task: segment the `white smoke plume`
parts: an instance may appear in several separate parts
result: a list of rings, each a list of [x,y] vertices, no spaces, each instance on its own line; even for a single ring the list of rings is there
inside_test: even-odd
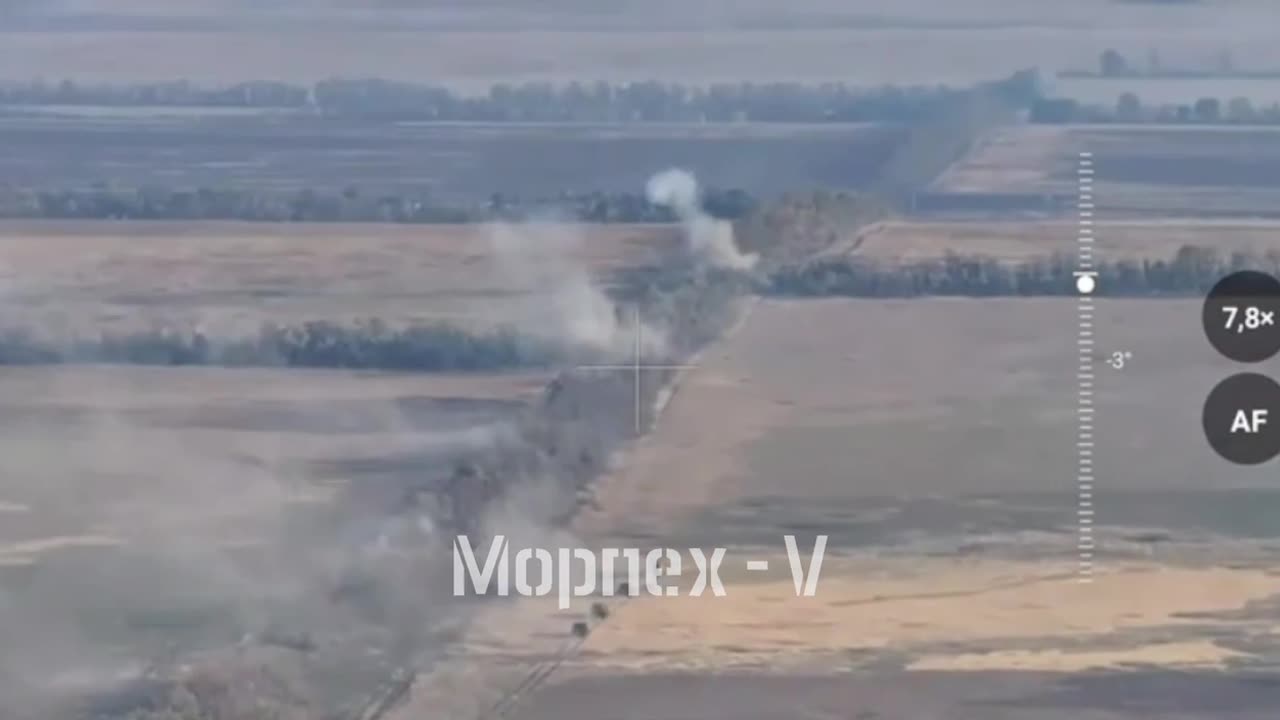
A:
[[[637,317],[618,306],[595,281],[585,263],[580,232],[568,224],[552,222],[528,222],[520,224],[494,224],[489,233],[491,252],[498,272],[503,276],[504,286],[519,290],[522,295],[514,312],[517,326],[526,333],[549,336],[567,343],[622,358],[634,355],[638,337],[641,354],[647,357],[662,356],[668,349],[666,331],[643,322],[637,327]]]
[[[689,249],[694,256],[715,267],[739,271],[749,271],[757,264],[758,256],[752,253],[742,253],[736,244],[731,223],[709,216],[701,207],[697,179],[689,172],[681,169],[669,169],[653,176],[647,183],[646,194],[651,203],[670,208],[683,225]]]

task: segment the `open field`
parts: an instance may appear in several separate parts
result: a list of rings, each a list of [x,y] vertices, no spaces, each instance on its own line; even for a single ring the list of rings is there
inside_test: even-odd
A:
[[[684,380],[653,435],[642,440],[596,493],[599,510],[580,517],[577,533],[604,546],[726,547],[724,598],[639,598],[621,603],[520,718],[596,715],[608,687],[608,717],[729,717],[749,706],[756,717],[828,716],[908,719],[933,711],[947,717],[1028,719],[1174,717],[1201,720],[1263,717],[1276,702],[1280,649],[1270,612],[1280,593],[1273,567],[1280,552],[1279,494],[1268,469],[1228,467],[1210,451],[1199,426],[1200,403],[1214,383],[1235,371],[1200,336],[1198,301],[1101,301],[1095,322],[1103,353],[1122,348],[1133,353],[1131,366],[1119,372],[1099,363],[1095,508],[1099,546],[1092,584],[1076,581],[1075,306],[1070,300],[761,301],[737,335],[710,350]],[[521,610],[487,618],[467,634],[481,668],[533,662],[564,636],[570,617],[538,601],[523,601]],[[796,597],[781,549],[784,533],[798,534],[802,553],[815,533],[831,536],[817,596]],[[769,573],[744,573],[743,558],[770,558]],[[674,689],[651,703],[638,699],[656,682]]]
[[[511,323],[533,333],[554,331],[557,318],[537,314],[540,306],[529,300],[546,297],[576,283],[595,282],[607,285],[612,274],[625,268],[649,266],[681,242],[677,228],[661,226],[603,226],[591,228],[555,223],[514,226],[447,226],[129,222],[0,222],[0,293],[5,299],[0,325],[70,332],[89,332],[168,326],[181,329],[200,327],[213,334],[254,332],[263,322],[294,323],[313,319],[356,320],[378,317],[390,323],[450,321],[477,326]]]
[[[272,515],[330,499],[341,485],[359,482],[359,478],[337,470],[341,463],[423,451],[421,473],[446,472],[446,440],[465,441],[466,431],[502,422],[540,392],[549,375],[536,373],[415,377],[406,375],[312,371],[76,367],[9,369],[0,381],[0,400],[3,404],[4,487],[0,495],[5,521],[0,534],[0,566],[38,567],[42,558],[78,537],[106,547],[145,541],[147,531],[187,525],[196,541],[212,541],[211,552],[222,552],[222,546],[255,547],[258,540],[242,531],[256,518],[265,531]],[[441,451],[440,468],[425,461],[432,447]]]
[[[388,458],[412,458],[412,481],[428,486],[449,476],[455,458],[491,442],[525,405],[540,395],[546,375],[405,376],[327,372],[76,368],[8,369],[0,380],[0,475],[0,580],[4,601],[0,606],[0,712],[15,719],[79,717],[44,701],[104,692],[168,658],[224,657],[236,647],[280,668],[307,667],[329,679],[327,703],[349,702],[384,679],[397,648],[448,629],[443,598],[422,578],[445,572],[442,558],[420,557],[410,564],[396,556],[401,543],[411,547],[432,532],[403,493],[409,482],[382,469]],[[292,642],[314,645],[308,657],[294,651]]]
[[[88,117],[52,119],[0,118],[0,169],[7,183],[19,187],[58,190],[108,183],[127,188],[143,187],[294,191],[308,188],[338,192],[352,186],[369,196],[384,193],[429,194],[437,203],[485,203],[495,192],[531,199],[552,197],[562,192],[641,193],[649,176],[673,166],[688,168],[708,187],[739,188],[765,195],[811,187],[858,188],[870,183],[902,131],[863,125],[771,126],[437,124],[348,122],[299,116],[179,117]]]
[[[1093,152],[1095,201],[1102,211],[1149,216],[1191,216],[1217,214],[1271,216],[1280,197],[1280,130],[1273,128],[1141,126],[1029,126],[999,130],[939,178],[934,187],[942,191],[1076,195],[1077,189],[1076,161],[1079,151]]]
[[[1261,718],[1274,704],[1280,646],[1268,614],[1280,592],[1273,566],[1280,548],[1279,495],[1266,468],[1224,470],[1200,435],[1199,405],[1213,383],[1236,370],[1200,337],[1198,301],[1100,301],[1096,321],[1101,353],[1124,348],[1135,357],[1123,373],[1098,365],[1098,567],[1089,586],[1075,580],[1074,303],[1049,299],[759,302],[744,325],[696,359],[654,430],[617,459],[562,543],[726,548],[726,598],[640,598],[623,603],[518,718],[599,714],[600,692],[621,698],[611,717],[639,718],[628,697],[659,681],[674,689],[647,717],[730,714],[749,702],[761,718],[794,717],[742,684],[806,697],[806,712],[912,719],[951,707],[960,718],[1136,718],[1153,711],[1194,720]],[[0,677],[29,691],[89,689],[110,681],[103,667],[130,670],[173,651],[227,649],[242,634],[275,631],[280,607],[318,633],[319,655],[383,646],[407,626],[441,637],[410,702],[395,716],[469,717],[562,645],[583,604],[564,614],[537,600],[484,604],[463,617],[439,614],[417,585],[391,585],[391,621],[325,605],[323,587],[344,596],[343,568],[365,567],[399,537],[430,532],[415,515],[398,513],[409,487],[444,475],[458,455],[493,441],[549,380],[546,374],[431,376],[221,369],[27,368],[1,377],[0,579],[7,591],[4,646],[31,644],[23,629],[76,618],[35,655],[0,661]],[[494,228],[28,223],[0,227],[0,251],[13,310],[129,323],[185,301],[190,317],[282,318],[376,313],[391,318],[482,318],[538,297],[543,284],[496,268]],[[649,264],[679,240],[673,228],[547,226],[515,240],[527,274],[541,265],[603,282],[617,269]],[[856,251],[890,258],[973,251],[1023,258],[1070,226],[895,222],[866,237]],[[1265,223],[1203,223],[1179,228],[1138,222],[1114,225],[1105,255],[1163,253],[1210,236],[1237,246],[1269,246]],[[831,536],[817,597],[796,598],[781,553],[785,533]],[[374,661],[353,677],[338,663],[329,697],[348,697],[387,669]],[[495,529],[530,538],[542,533],[517,514],[497,516]],[[745,557],[770,559],[768,574],[743,572]]]
[[[848,521],[825,523],[828,530],[868,533],[879,526],[888,535],[929,521],[932,503],[962,503],[961,515],[993,519],[1001,513],[983,503],[963,505],[977,497],[1023,496],[1032,504],[1008,516],[1044,532],[1071,521],[1074,447],[1075,307],[1070,301],[1047,299],[859,301],[859,300],[762,301],[735,339],[707,354],[700,369],[690,372],[653,438],[645,438],[629,473],[602,484],[603,506],[617,509],[613,531],[646,527],[648,509],[666,520],[671,531],[698,526],[696,520],[737,509],[818,514],[813,522],[847,503]],[[1102,496],[1098,522],[1128,523],[1119,516],[1145,510],[1122,499],[1129,493],[1154,493],[1145,509],[1152,523],[1198,491],[1265,491],[1273,486],[1265,469],[1232,468],[1228,474],[1201,435],[1199,412],[1208,389],[1237,368],[1214,352],[1201,332],[1199,300],[1100,301],[1095,322],[1100,354],[1119,348],[1134,353],[1133,367],[1121,373],[1101,365],[1098,385],[1100,493],[1119,493],[1110,509]],[[766,524],[743,519],[732,526],[754,538],[767,536]],[[884,513],[866,506],[888,500],[924,503]],[[1064,515],[1055,518],[1054,498],[1069,502]],[[715,522],[720,541],[730,539],[724,525]],[[678,487],[666,487],[666,478],[680,477]]]
[[[948,254],[985,256],[1011,263],[1023,262],[1057,253],[1074,255],[1078,248],[1076,222],[1068,220],[1029,220],[1025,221],[892,221],[869,228],[856,243],[846,243],[844,252],[890,264],[942,258]],[[1280,223],[1270,220],[1222,219],[1153,220],[1109,220],[1095,231],[1094,253],[1109,261],[1171,258],[1183,246],[1210,247],[1226,258],[1236,251],[1262,256],[1269,252],[1280,252]]]
[[[456,497],[442,492],[460,465],[529,441],[521,434],[555,372],[401,374],[315,370],[74,366],[8,367],[0,382],[0,646],[23,650],[0,653],[0,716],[28,719],[79,717],[39,703],[50,698],[99,693],[150,668],[176,663],[266,662],[290,679],[286,685],[329,710],[364,696],[405,663],[429,668],[469,613],[447,594],[448,561],[438,532]],[[391,324],[446,319],[464,324],[513,323],[536,335],[573,333],[573,314],[599,301],[616,321],[601,291],[617,270],[651,264],[680,241],[672,227],[412,227],[133,223],[13,223],[0,227],[5,326],[87,332],[159,325],[250,333],[259,323],[377,317]],[[530,539],[546,531],[554,489],[528,482],[530,496],[511,499]]]
[[[592,545],[725,546],[727,598],[638,598],[621,604],[518,717],[689,717],[812,717],[1129,720],[1154,714],[1188,720],[1261,720],[1280,698],[1280,639],[1271,620],[1280,592],[1280,495],[1267,468],[1226,468],[1202,439],[1198,413],[1206,392],[1237,367],[1217,356],[1201,337],[1198,300],[1099,301],[1097,352],[1132,351],[1133,363],[1121,373],[1098,363],[1097,565],[1091,585],[1076,582],[1075,303],[1054,299],[862,301],[758,301],[746,322],[695,360],[653,431],[614,459],[567,537],[528,520],[518,503],[492,518],[493,528],[529,539]],[[461,456],[505,439],[511,421],[541,393],[549,374],[425,376],[258,369],[18,368],[0,377],[0,583],[0,647],[39,647],[39,652],[0,656],[0,684],[32,692],[95,688],[151,662],[254,645],[248,635],[296,644],[295,627],[317,628],[319,699],[350,697],[401,664],[407,651],[426,673],[396,717],[469,718],[534,663],[558,651],[584,606],[559,614],[542,601],[485,602],[460,617],[446,613],[444,558],[399,551],[433,532],[414,489],[447,475]],[[674,227],[433,227],[15,223],[0,225],[5,323],[80,329],[174,323],[240,330],[267,321],[376,317],[398,322],[443,319],[563,331],[559,289],[606,285],[616,271],[654,264],[681,241]],[[847,248],[888,261],[972,252],[1015,260],[1075,246],[1071,223],[931,223],[887,222]],[[1220,250],[1275,247],[1267,222],[1110,222],[1098,232],[1104,258],[1166,256],[1183,244],[1212,244]],[[817,597],[796,598],[780,551],[784,534],[831,536]],[[769,558],[769,573],[745,573],[742,558]]]
[[[5,720],[553,720],[1264,720],[1280,706],[1280,493],[1273,466],[1231,467],[1203,438],[1201,407],[1212,386],[1240,369],[1205,342],[1199,299],[1098,300],[1086,348],[1076,298],[789,300],[749,295],[759,285],[728,270],[749,265],[711,222],[681,212],[685,226],[436,225],[0,222],[0,719]],[[1105,48],[1196,63],[1229,47],[1240,67],[1280,67],[1276,6],[1263,0],[1182,3],[881,0],[545,0],[271,0],[101,0],[91,3],[0,0],[0,78],[122,82],[188,78],[199,83],[379,76],[485,91],[491,82],[625,80],[967,84],[1027,67],[1091,66]],[[704,185],[753,193],[874,188],[904,132],[877,126],[392,124],[281,114],[85,113],[46,118],[0,108],[0,181],[20,190],[109,186],[402,194],[444,204],[484,203],[493,193],[545,198],[564,191],[641,192],[654,171],[688,167]],[[1254,129],[1014,126],[989,136],[930,191],[1075,196],[1077,152],[1094,152],[1100,259],[1167,257],[1185,244],[1262,252],[1280,250],[1280,178],[1280,133]],[[514,546],[724,548],[724,597],[579,598],[565,611],[552,598],[458,599],[449,549],[457,532],[506,535]],[[1011,213],[954,223],[897,219],[866,226],[867,204],[821,199],[785,207],[756,226],[764,268],[820,248],[896,263],[960,252],[1017,261],[1076,249],[1074,216],[1013,223]],[[279,324],[314,356],[373,358],[368,342],[306,329],[306,322],[373,319],[395,326],[447,322],[443,354],[471,372],[434,372],[431,364],[326,366],[413,367],[401,373],[275,367],[271,345],[256,367],[229,367],[224,353],[171,354],[213,364],[165,367],[77,364],[122,356],[9,351],[31,329],[57,340],[189,332],[204,345]],[[495,325],[594,352],[537,362],[477,363]],[[805,558],[817,534],[829,538],[816,596],[799,596],[783,539],[794,534]],[[1094,424],[1080,443],[1081,346],[1093,354]],[[483,713],[537,668],[558,661],[511,714]],[[608,294],[624,276],[657,279],[619,302]],[[390,688],[406,700],[385,714],[358,711]],[[1083,495],[1076,468],[1086,446],[1097,481]],[[1091,527],[1089,582],[1081,582],[1081,525]],[[1123,370],[1103,362],[1115,351],[1131,353]]]

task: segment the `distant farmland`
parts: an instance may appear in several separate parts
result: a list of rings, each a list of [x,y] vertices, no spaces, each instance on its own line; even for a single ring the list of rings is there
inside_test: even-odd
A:
[[[1096,200],[1102,210],[1145,215],[1274,215],[1280,204],[1280,131],[1274,128],[1135,126],[1028,126],[1005,129],[988,138],[935,182],[935,189],[945,192],[1074,195],[1076,191],[1075,155],[1082,150],[1094,155]]]
[[[866,125],[802,126],[465,125],[343,122],[309,117],[271,115],[243,117],[149,117],[0,118],[0,164],[9,182],[36,189],[86,188],[96,183],[127,187],[226,188],[295,191],[308,188],[335,192],[352,186],[362,192],[426,194],[439,202],[475,202],[499,193],[524,197],[548,197],[563,192],[641,192],[651,174],[674,165],[690,169],[709,187],[740,188],[761,196],[812,187],[859,188],[871,183],[903,131]]]
[[[340,321],[376,317],[392,323],[454,322],[471,327],[524,319],[540,295],[575,277],[589,277],[606,286],[620,270],[653,265],[681,242],[679,232],[671,226],[580,226],[552,223],[526,225],[519,228],[486,225],[428,226],[135,222],[0,222],[0,277],[4,282],[6,304],[0,311],[0,325],[93,334],[102,331],[129,331],[151,326],[202,327],[209,332],[251,333],[263,322],[296,323],[323,317]],[[530,320],[531,329],[546,329]]]

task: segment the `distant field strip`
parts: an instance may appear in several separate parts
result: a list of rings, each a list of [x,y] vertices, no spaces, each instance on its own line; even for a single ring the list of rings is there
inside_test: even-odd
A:
[[[1261,220],[1112,220],[1109,214],[1106,237],[1093,238],[1081,253],[1078,222],[1046,221],[888,222],[846,253],[827,255],[779,270],[769,278],[765,294],[793,297],[893,297],[958,296],[985,297],[1072,296],[1078,294],[1076,272],[1086,258],[1089,270],[1096,273],[1096,295],[1134,297],[1182,297],[1203,295],[1224,275],[1236,269],[1254,268],[1273,273],[1280,272],[1280,223]],[[1105,192],[1090,182],[1094,199]],[[1091,228],[1091,216],[1082,218],[1084,228]],[[1081,212],[1098,212],[1092,207]]]
[[[1021,196],[1031,198],[1075,195],[1077,153],[1086,149],[1107,160],[1107,174],[1097,182],[1099,208],[1111,213],[1154,218],[1236,217],[1240,218],[1275,217],[1280,198],[1280,132],[1275,128],[1223,126],[1031,126],[1002,128],[949,169],[931,188],[938,192]]]

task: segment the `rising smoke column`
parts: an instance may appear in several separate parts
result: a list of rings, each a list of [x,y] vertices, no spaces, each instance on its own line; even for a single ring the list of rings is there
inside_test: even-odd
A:
[[[754,253],[742,253],[736,245],[731,224],[710,216],[702,209],[697,180],[690,172],[680,169],[669,169],[653,176],[647,183],[646,194],[651,203],[671,209],[683,225],[689,249],[694,256],[714,267],[739,271],[750,271],[760,258]]]
[[[488,227],[491,258],[504,286],[520,289],[524,293],[513,317],[503,318],[528,332],[543,335],[573,347],[589,349],[612,357],[627,358],[634,352],[636,339],[640,339],[642,354],[646,357],[662,357],[668,350],[667,331],[642,321],[638,329],[635,315],[620,307],[595,280],[583,260],[582,246],[585,241],[581,229],[567,223],[530,221],[518,224],[499,223]]]

